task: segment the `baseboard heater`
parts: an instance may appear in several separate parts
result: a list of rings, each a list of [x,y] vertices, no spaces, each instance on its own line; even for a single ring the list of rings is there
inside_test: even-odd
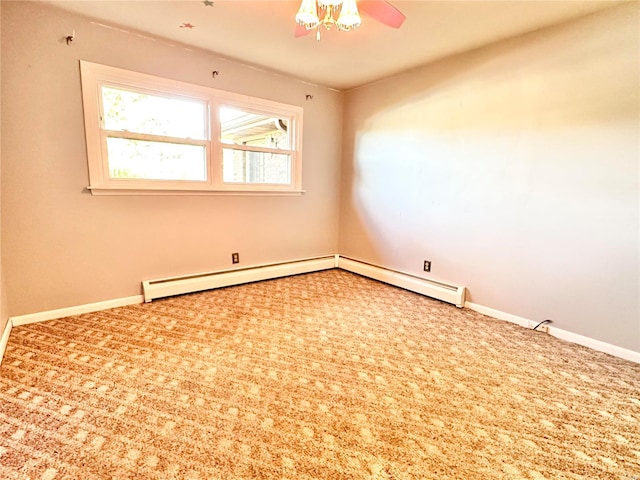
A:
[[[339,268],[371,278],[390,284],[433,298],[449,303],[453,304],[460,308],[464,308],[466,288],[461,286],[456,286],[423,278],[360,261],[341,256],[339,259]]]
[[[240,269],[211,272],[152,280],[142,282],[144,301],[149,303],[154,299],[230,286],[335,268],[339,268],[415,292],[427,296],[453,304],[460,308],[464,306],[466,288],[459,286],[455,286],[430,280],[338,255],[331,255],[282,263],[259,266]]]
[[[142,282],[144,301],[149,303],[154,299],[183,294],[265,280],[334,268],[337,266],[337,255],[327,256],[247,268],[204,273],[145,281]]]

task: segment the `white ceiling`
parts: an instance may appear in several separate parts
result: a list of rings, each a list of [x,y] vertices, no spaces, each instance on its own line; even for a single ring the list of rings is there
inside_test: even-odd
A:
[[[514,1],[450,0],[428,1],[391,0],[392,4],[407,16],[401,29],[393,29],[363,15],[362,24],[358,29],[348,32],[331,31],[322,33],[321,41],[317,42],[313,34],[294,39],[295,17],[300,0],[214,0],[213,6],[206,6],[202,0],[157,1],[47,0],[51,4],[98,20],[102,23],[139,31],[208,50],[242,62],[268,68],[318,84],[341,90],[350,89],[449,55],[591,13],[614,5],[617,0]],[[193,23],[194,29],[179,28],[185,22]]]

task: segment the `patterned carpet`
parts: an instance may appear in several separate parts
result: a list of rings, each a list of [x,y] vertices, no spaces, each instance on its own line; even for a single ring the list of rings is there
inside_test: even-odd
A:
[[[15,328],[12,332],[0,373],[0,479],[373,479],[601,479],[634,480],[640,478],[640,365],[616,358],[339,270],[327,271],[200,293]]]

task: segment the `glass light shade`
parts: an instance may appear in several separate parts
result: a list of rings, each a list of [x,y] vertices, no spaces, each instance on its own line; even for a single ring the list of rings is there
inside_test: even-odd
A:
[[[317,13],[317,7],[316,0],[302,0],[298,13],[296,15],[296,22],[308,28],[314,28],[319,23],[319,19]]]
[[[356,0],[344,0],[342,6],[339,17],[336,23],[338,27],[342,30],[349,30],[353,28],[357,27],[361,24],[361,20],[356,3]]]

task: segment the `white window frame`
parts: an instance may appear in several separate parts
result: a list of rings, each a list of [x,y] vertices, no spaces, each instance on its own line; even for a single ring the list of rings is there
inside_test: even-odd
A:
[[[81,60],[80,65],[89,175],[89,190],[95,195],[200,194],[273,195],[296,195],[302,193],[302,123],[303,111],[301,107],[216,89],[98,64]],[[146,92],[163,96],[193,99],[205,102],[209,111],[209,130],[206,140],[178,140],[177,143],[205,146],[206,151],[206,180],[157,180],[110,178],[106,144],[107,135],[121,136],[120,132],[112,132],[105,129],[102,119],[102,86],[109,86],[125,90]],[[221,128],[217,113],[221,106],[233,107],[254,113],[276,116],[288,119],[291,131],[291,144],[288,150],[259,147],[245,147],[221,142]],[[291,155],[291,183],[285,184],[223,182],[222,169],[222,148],[228,148]],[[127,138],[154,139],[159,137],[126,133]]]

